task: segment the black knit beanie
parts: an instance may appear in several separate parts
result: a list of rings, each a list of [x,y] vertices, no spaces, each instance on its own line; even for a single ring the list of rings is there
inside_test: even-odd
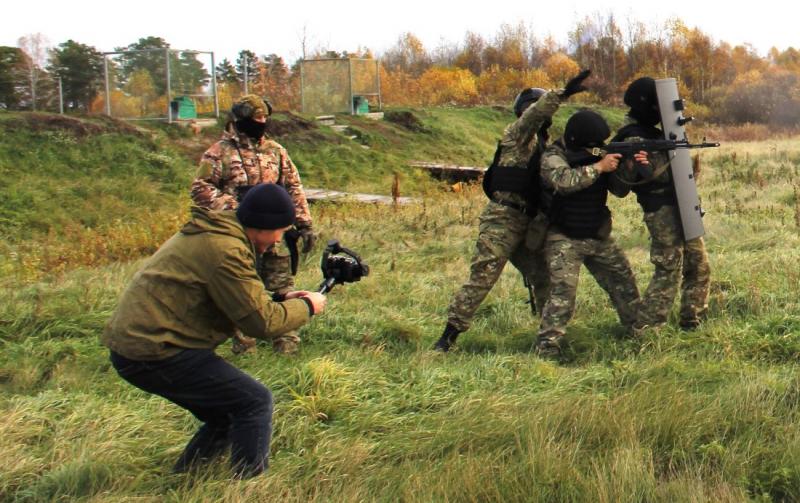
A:
[[[259,229],[267,229],[272,230],[284,228],[294,223],[296,213],[294,203],[288,193],[282,186],[272,183],[264,183],[255,186],[249,190],[239,205],[236,211],[237,218],[244,227]]]

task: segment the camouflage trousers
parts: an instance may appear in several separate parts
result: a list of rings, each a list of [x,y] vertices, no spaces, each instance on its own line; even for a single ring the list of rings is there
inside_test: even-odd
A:
[[[679,212],[675,206],[664,206],[657,211],[644,213],[644,220],[651,237],[650,260],[654,267],[653,275],[643,296],[637,319],[637,326],[658,326],[664,324],[667,320],[680,284],[682,290],[680,304],[680,326],[692,327],[697,325],[708,309],[708,302],[710,279],[710,266],[702,237],[684,242]]]
[[[273,293],[284,294],[294,290],[294,278],[291,273],[291,260],[285,245],[281,243],[277,243],[269,248],[264,254],[257,258],[256,266],[259,276],[262,280],[266,290]],[[300,338],[297,331],[293,330],[280,335],[272,340],[274,351],[284,353],[292,353],[296,351],[300,342]],[[255,346],[256,341],[237,332],[233,342],[235,350],[241,350]]]
[[[600,239],[572,239],[556,231],[550,231],[544,246],[547,263],[550,273],[550,295],[542,313],[542,319],[539,332],[539,340],[549,340],[557,345],[566,332],[566,326],[574,314],[580,267],[584,265],[602,288],[607,292],[623,326],[629,327],[635,322],[639,295],[634,275],[628,260],[621,249],[612,238]]]
[[[469,279],[454,296],[448,310],[448,323],[461,331],[466,331],[469,327],[476,311],[499,278],[505,265],[509,260],[527,279],[534,288],[535,300],[540,313],[547,297],[548,287],[548,276],[541,245],[546,232],[547,222],[545,217],[540,214],[533,218],[515,209],[490,201],[480,216],[476,249],[471,261]]]

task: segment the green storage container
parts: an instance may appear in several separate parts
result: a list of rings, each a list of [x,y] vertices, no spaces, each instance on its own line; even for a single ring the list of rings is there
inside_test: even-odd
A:
[[[172,114],[174,119],[193,119],[197,118],[196,108],[194,103],[189,96],[181,96],[176,98],[171,101]]]
[[[363,96],[356,96],[353,98],[354,104],[354,114],[365,114],[369,113],[369,104],[367,98]]]

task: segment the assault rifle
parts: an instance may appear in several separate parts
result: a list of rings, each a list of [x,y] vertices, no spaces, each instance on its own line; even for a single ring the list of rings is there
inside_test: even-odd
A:
[[[623,159],[631,159],[637,152],[644,151],[649,153],[658,152],[668,152],[680,149],[695,149],[720,147],[720,142],[703,142],[694,144],[685,139],[679,140],[646,139],[637,141],[625,142],[611,142],[603,146],[586,148],[579,151],[567,151],[567,158],[570,164],[591,164],[598,161],[607,154],[621,154]],[[643,179],[655,178],[660,172],[652,173],[645,166],[637,164],[637,170]],[[667,168],[670,164],[666,164],[663,169]]]
[[[615,153],[622,154],[623,158],[629,158],[640,151],[651,152],[665,152],[680,149],[712,148],[721,146],[719,142],[708,142],[704,141],[700,143],[694,144],[685,139],[681,140],[673,140],[647,139],[638,141],[624,142],[611,142],[601,147],[595,147],[588,150],[591,155],[601,157],[606,155]]]

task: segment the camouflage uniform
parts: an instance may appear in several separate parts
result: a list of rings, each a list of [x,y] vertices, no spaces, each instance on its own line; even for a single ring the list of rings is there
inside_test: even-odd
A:
[[[548,288],[548,278],[541,246],[547,229],[547,222],[543,215],[536,213],[534,217],[528,215],[527,201],[524,196],[512,192],[496,191],[480,217],[476,250],[471,262],[469,279],[454,296],[448,310],[448,323],[460,331],[467,331],[478,307],[499,278],[506,263],[510,260],[523,274],[534,287],[537,306],[541,309],[546,299]],[[537,146],[537,131],[555,113],[562,99],[560,92],[548,92],[523,112],[520,118],[506,128],[500,142],[499,170],[504,166],[526,167]]]
[[[214,144],[203,154],[197,174],[191,188],[192,201],[198,206],[215,210],[231,210],[237,207],[237,188],[255,185],[261,183],[279,183],[286,189],[294,201],[297,212],[296,223],[297,228],[311,227],[312,221],[308,205],[298,171],[284,148],[274,140],[263,138],[257,142],[245,135],[227,131],[221,140]],[[290,257],[284,244],[276,244],[268,249],[258,260],[258,271],[266,289],[280,296],[294,290],[294,280],[290,268]],[[290,331],[273,341],[274,348],[281,352],[294,352],[299,342],[297,331]],[[251,347],[255,342],[242,337],[238,343]]]
[[[710,279],[710,267],[702,236],[688,241],[683,240],[682,227],[671,174],[668,168],[669,160],[666,153],[649,154],[653,174],[657,175],[650,182],[642,184],[641,174],[636,171],[632,162],[621,165],[615,174],[621,180],[631,185],[626,189],[635,191],[644,211],[644,221],[649,232],[651,241],[650,260],[654,267],[653,275],[643,296],[634,329],[638,331],[650,327],[657,327],[666,323],[682,278],[682,292],[680,306],[680,326],[689,329],[697,326],[707,311]],[[623,136],[614,139],[618,141],[636,141],[644,138],[636,136]],[[628,116],[626,125],[635,125],[636,121]]]
[[[633,272],[625,255],[611,237],[611,219],[609,214],[594,238],[570,238],[559,225],[557,215],[551,215],[552,221],[544,246],[546,259],[550,274],[550,294],[542,314],[538,345],[540,349],[551,348],[557,350],[561,347],[567,324],[574,313],[580,267],[584,264],[597,282],[608,294],[622,324],[628,328],[635,320],[639,296]],[[554,143],[545,153],[542,159],[541,174],[544,188],[551,190],[556,194],[573,194],[589,188],[596,183],[606,183],[593,165],[571,167],[567,160],[563,146]],[[611,185],[611,191],[617,190]]]

